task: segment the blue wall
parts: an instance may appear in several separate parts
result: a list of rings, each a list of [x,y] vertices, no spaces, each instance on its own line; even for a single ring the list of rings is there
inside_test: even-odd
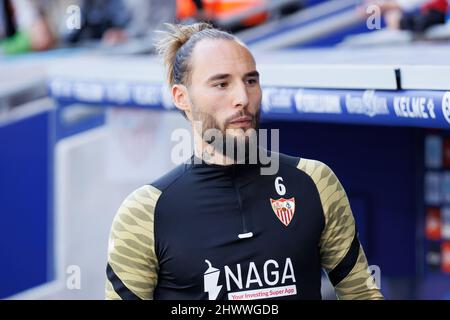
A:
[[[52,258],[49,248],[51,242],[51,206],[49,192],[51,177],[50,166],[52,162],[49,135],[51,113],[44,113],[0,127],[0,223],[1,229],[0,254],[0,299],[45,282],[51,277],[48,270],[52,270],[52,266],[49,262]]]

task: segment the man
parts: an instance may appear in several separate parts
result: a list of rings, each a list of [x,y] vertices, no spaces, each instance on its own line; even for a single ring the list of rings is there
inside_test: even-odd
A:
[[[42,51],[50,49],[54,46],[56,40],[49,25],[47,18],[43,12],[43,8],[39,5],[29,0],[0,0],[0,53],[11,54],[17,54],[32,51]]]
[[[248,147],[254,144],[254,132],[258,127],[261,98],[261,88],[254,58],[245,45],[232,35],[215,29],[204,23],[185,26],[173,25],[157,45],[165,61],[174,103],[192,124],[195,139],[194,154],[191,159],[156,181],[133,192],[120,207],[111,230],[107,271],[106,298],[111,299],[221,299],[237,300],[257,298],[320,299],[321,269],[325,267],[340,299],[383,299],[379,289],[373,284],[363,250],[359,243],[351,210],[344,190],[331,169],[321,162],[276,154],[279,164],[276,174],[262,174],[264,165],[260,159],[271,153],[260,148],[257,163],[246,162],[252,157],[251,150],[238,157],[229,153],[235,146],[219,149],[221,138],[210,139],[207,130],[218,130],[225,138]]]
[[[71,30],[63,37],[65,37],[64,41],[70,43],[76,43],[93,40],[104,40],[106,43],[115,44],[125,41],[126,36],[123,30],[130,21],[131,20],[130,13],[122,0],[101,0],[89,1],[85,0],[80,2],[82,18],[81,19],[81,28]]]
[[[445,23],[448,9],[448,0],[368,0],[365,5],[377,5],[383,14],[388,28],[392,29],[412,31],[418,33],[422,33],[432,26]]]

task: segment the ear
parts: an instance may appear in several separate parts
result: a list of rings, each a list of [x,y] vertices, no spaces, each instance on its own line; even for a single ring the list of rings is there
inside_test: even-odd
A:
[[[185,86],[181,84],[176,84],[172,86],[172,95],[175,106],[180,110],[184,112],[187,118],[192,121],[191,112],[191,105],[186,86]]]

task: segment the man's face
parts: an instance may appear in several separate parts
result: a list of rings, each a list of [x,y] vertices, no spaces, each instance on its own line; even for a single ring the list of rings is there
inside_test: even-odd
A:
[[[235,41],[219,39],[215,40],[205,39],[196,44],[191,57],[191,77],[188,91],[191,104],[192,121],[200,121],[202,125],[202,134],[209,129],[219,129],[225,138],[225,134],[234,138],[238,141],[248,141],[248,136],[253,129],[257,130],[259,125],[259,116],[261,100],[261,89],[254,59],[249,50]]]

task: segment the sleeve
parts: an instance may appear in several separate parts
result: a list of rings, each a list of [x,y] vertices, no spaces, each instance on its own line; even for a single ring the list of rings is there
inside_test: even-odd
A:
[[[127,34],[131,37],[153,37],[155,30],[159,30],[164,27],[164,23],[171,23],[175,22],[176,16],[176,5],[174,1],[158,0],[149,1],[147,0],[128,0],[125,4],[132,17],[126,27]]]
[[[419,8],[428,1],[426,0],[397,0],[397,3],[398,5],[403,11],[408,12],[413,11]]]
[[[15,16],[19,30],[27,30],[32,27],[34,22],[40,18],[39,9],[37,5],[33,1],[27,0],[13,0],[12,3],[14,8]]]
[[[161,192],[152,186],[147,185],[138,189],[126,198],[120,207],[114,219],[110,232],[108,254],[106,288],[106,300],[131,299],[153,299],[153,293],[156,286],[158,273],[158,261],[155,253],[154,238],[154,215],[156,204]]]
[[[325,220],[325,224],[320,241],[320,253],[322,266],[326,271],[339,299],[346,300],[373,300],[384,299],[381,293],[374,281],[368,267],[368,263],[363,249],[359,241],[354,219],[347,196],[343,187],[336,176],[330,168],[321,162],[312,160],[301,159],[298,166],[302,170],[309,174],[316,184],[322,204]]]
[[[204,9],[203,2],[202,0],[193,0],[194,3],[198,10],[202,10]]]

